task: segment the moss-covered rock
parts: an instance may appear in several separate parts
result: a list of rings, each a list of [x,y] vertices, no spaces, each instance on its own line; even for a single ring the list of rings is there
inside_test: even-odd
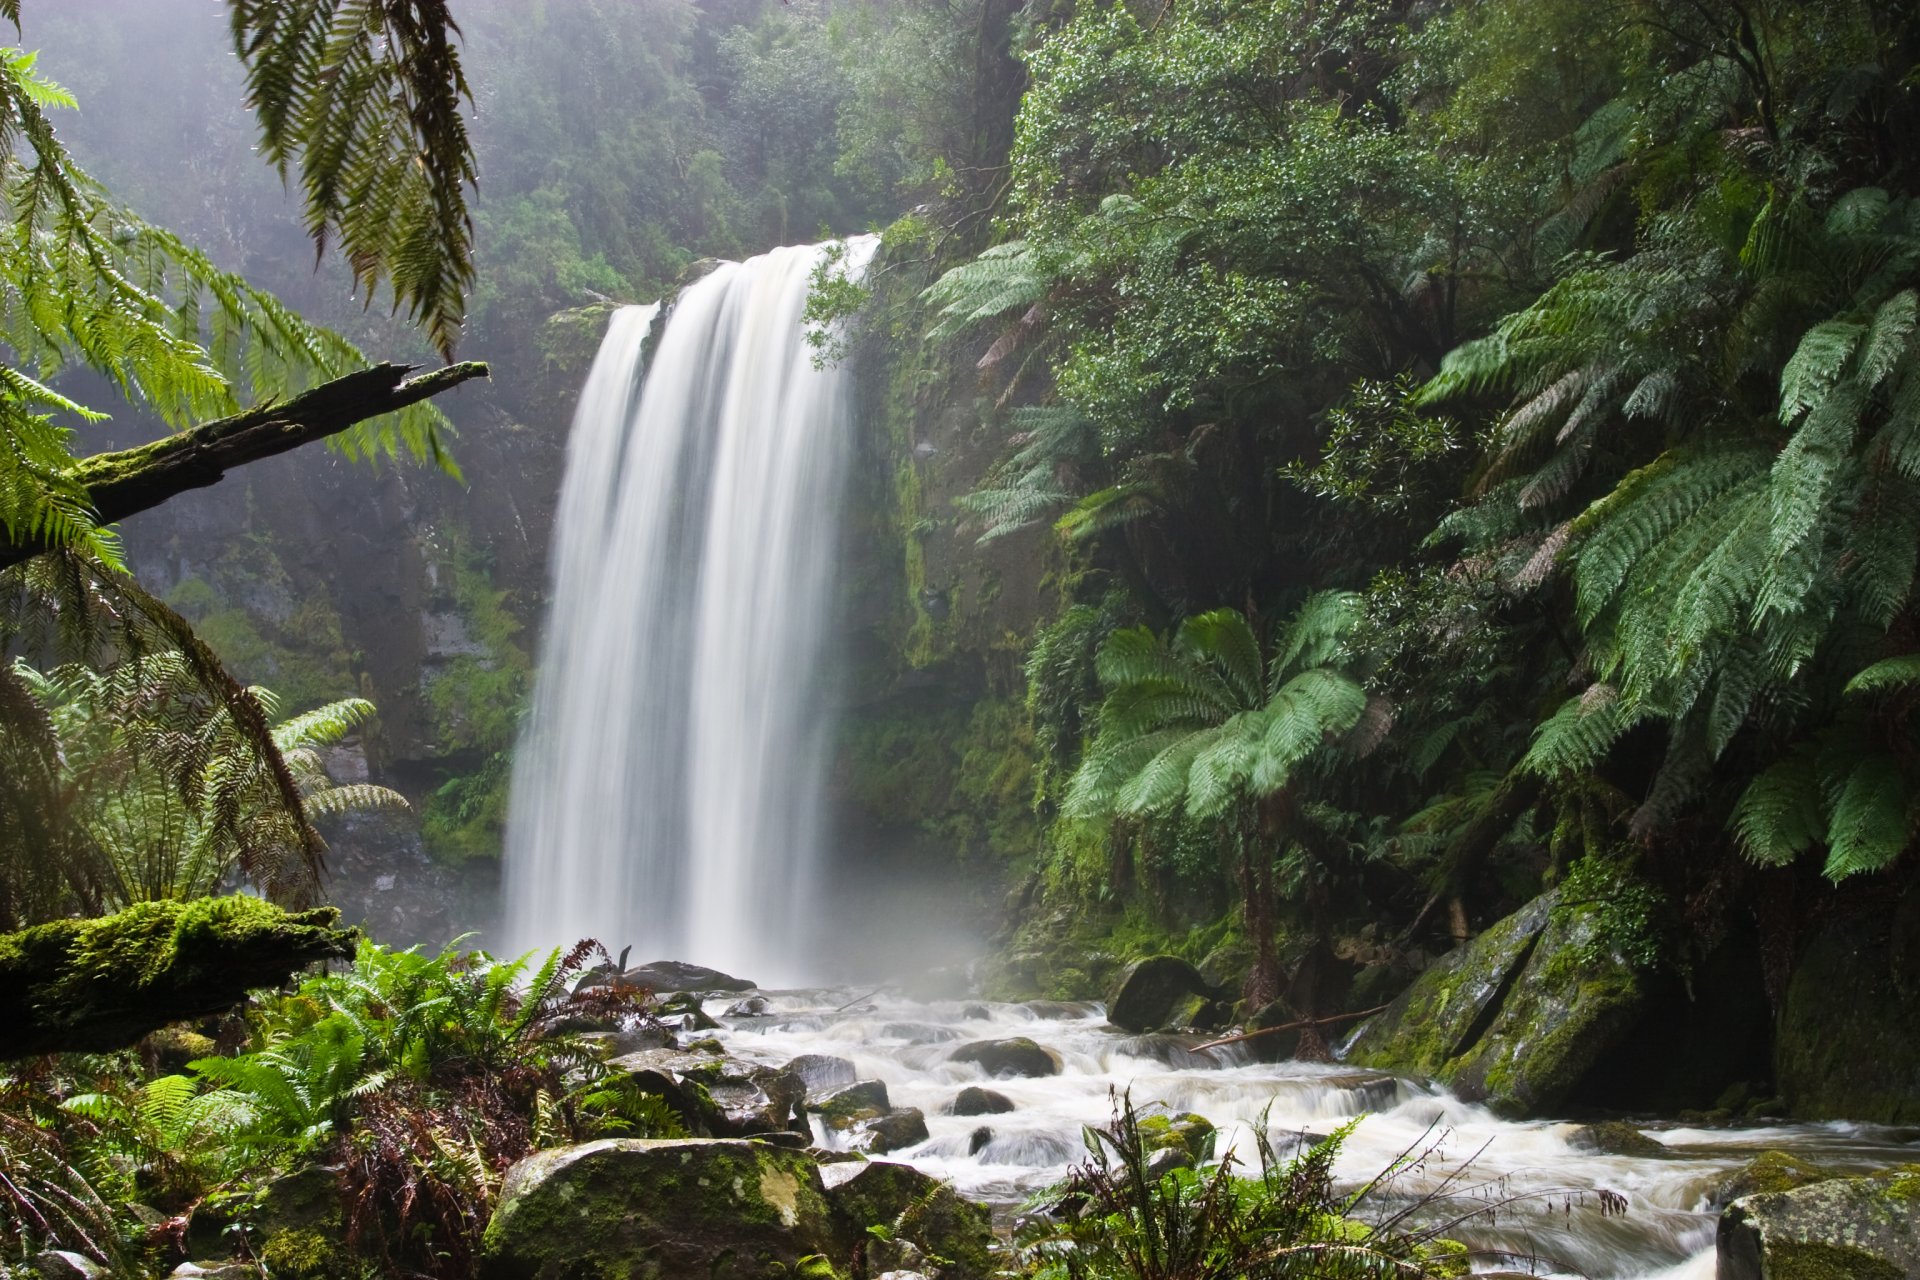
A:
[[[1179,1114],[1154,1114],[1141,1118],[1137,1123],[1142,1144],[1148,1152],[1171,1150],[1182,1152],[1196,1164],[1212,1158],[1216,1127],[1204,1117],[1194,1113]]]
[[[1443,1075],[1449,1063],[1473,1047],[1532,951],[1551,914],[1556,897],[1550,893],[1536,899],[1435,963],[1385,1010],[1364,1024],[1349,1048],[1345,1059],[1353,1064],[1437,1078]]]
[[[943,1280],[984,1280],[993,1271],[991,1215],[987,1207],[964,1200],[943,1182],[908,1165],[874,1160],[830,1193],[831,1200],[857,1238],[877,1232],[880,1237],[910,1242],[936,1267]]]
[[[1568,1136],[1569,1145],[1604,1154],[1626,1156],[1638,1159],[1667,1159],[1672,1153],[1665,1145],[1648,1136],[1638,1127],[1622,1121],[1609,1121],[1581,1126]]]
[[[1755,1157],[1717,1183],[1709,1201],[1718,1208],[1749,1196],[1765,1194],[1779,1194],[1838,1176],[1834,1171],[1814,1161],[1787,1152],[1767,1151]]]
[[[1911,889],[1901,898],[1877,899],[1855,913],[1834,920],[1810,939],[1795,963],[1779,1013],[1774,1053],[1774,1077],[1793,1115],[1810,1119],[1847,1119],[1894,1124],[1920,1123],[1920,1019],[1910,1012],[1920,1005],[1920,890]]]
[[[1194,965],[1176,956],[1156,955],[1134,962],[1122,974],[1109,999],[1108,1018],[1114,1025],[1133,1032],[1151,1031],[1176,1023],[1178,1014],[1196,999],[1203,1007],[1211,1002],[1216,992]]]
[[[1717,1240],[1719,1280],[1903,1280],[1920,1274],[1920,1166],[1910,1165],[1866,1177],[1828,1179],[1787,1191],[1752,1195],[1733,1202],[1721,1216]]]
[[[807,1259],[840,1257],[845,1247],[816,1165],[804,1153],[738,1140],[607,1140],[535,1154],[507,1172],[497,1207],[485,1233],[480,1274],[488,1280],[674,1280],[695,1276],[717,1280],[757,1280],[795,1274]]]
[[[820,1098],[814,1108],[816,1114],[828,1128],[838,1131],[848,1130],[859,1124],[881,1118],[892,1110],[884,1081],[864,1081],[843,1087]]]
[[[1597,1059],[1633,1028],[1646,999],[1640,966],[1623,949],[1603,901],[1563,902],[1552,892],[1537,899],[1431,969],[1357,1037],[1347,1056],[1353,1063],[1436,1078],[1467,1100],[1482,1101],[1510,1119],[1550,1114],[1573,1094]]]

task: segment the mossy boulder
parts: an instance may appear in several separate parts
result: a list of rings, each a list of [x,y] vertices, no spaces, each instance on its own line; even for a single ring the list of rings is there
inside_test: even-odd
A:
[[[1123,971],[1109,1000],[1108,1019],[1116,1026],[1136,1033],[1149,1031],[1172,1025],[1179,1014],[1197,1000],[1203,1010],[1213,1002],[1215,990],[1194,965],[1173,955],[1156,955],[1134,962]]]
[[[819,1099],[814,1108],[815,1113],[828,1128],[839,1131],[849,1130],[860,1124],[884,1117],[892,1110],[885,1083],[875,1080],[855,1083],[836,1090]]]
[[[1039,1077],[1057,1075],[1061,1069],[1060,1058],[1053,1052],[1024,1036],[1005,1039],[976,1041],[961,1046],[950,1055],[951,1061],[976,1064],[989,1075],[995,1077]]]
[[[516,1163],[506,1174],[496,1209],[485,1231],[479,1275],[488,1280],[675,1280],[695,1276],[717,1280],[755,1280],[800,1274],[803,1260],[817,1271],[827,1257],[838,1257],[845,1247],[816,1164],[803,1153],[745,1140],[607,1140],[542,1152]]]
[[[1666,1159],[1673,1153],[1665,1145],[1647,1135],[1638,1127],[1622,1121],[1607,1121],[1581,1126],[1568,1135],[1569,1144],[1577,1148],[1603,1154],[1625,1156],[1640,1159]]]
[[[1646,999],[1642,973],[1614,936],[1603,901],[1564,903],[1552,892],[1532,902],[1432,968],[1359,1034],[1346,1056],[1351,1063],[1435,1078],[1466,1100],[1485,1102],[1502,1117],[1525,1118],[1553,1113],[1575,1093],[1595,1061],[1633,1030]]]
[[[1533,900],[1519,911],[1497,922],[1469,943],[1441,958],[1381,1013],[1366,1021],[1348,1049],[1345,1059],[1353,1064],[1436,1078],[1443,1076],[1449,1063],[1473,1047],[1531,954],[1551,915],[1557,896],[1549,893]]]
[[[963,1199],[945,1183],[908,1165],[873,1160],[828,1194],[856,1238],[869,1237],[876,1227],[885,1238],[910,1242],[935,1266],[943,1280],[984,1280],[993,1272],[991,1214],[987,1207]]]
[[[1774,1077],[1792,1115],[1809,1119],[1844,1119],[1902,1125],[1920,1123],[1920,1019],[1910,1012],[1920,1005],[1920,889],[1909,889],[1902,897],[1878,899],[1826,926],[1811,938],[1796,960],[1780,1009],[1774,1051]]]
[[[1176,1114],[1151,1114],[1138,1120],[1137,1125],[1143,1147],[1150,1152],[1172,1150],[1182,1152],[1196,1164],[1212,1158],[1216,1130],[1214,1124],[1196,1113]]]
[[[1716,1185],[1710,1196],[1710,1202],[1717,1207],[1724,1207],[1734,1201],[1758,1194],[1779,1194],[1838,1176],[1834,1171],[1814,1161],[1786,1152],[1767,1150],[1728,1175]]]
[[[1903,1280],[1920,1274],[1920,1165],[1909,1165],[1865,1177],[1828,1179],[1786,1191],[1751,1195],[1733,1202],[1721,1215],[1717,1238],[1718,1280]]]

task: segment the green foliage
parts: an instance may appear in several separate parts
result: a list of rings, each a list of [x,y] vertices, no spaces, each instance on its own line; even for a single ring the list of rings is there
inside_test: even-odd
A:
[[[1257,1166],[1250,1176],[1237,1176],[1231,1156],[1209,1169],[1179,1168],[1158,1176],[1147,1171],[1157,1125],[1164,1130],[1166,1117],[1139,1115],[1128,1096],[1115,1100],[1114,1118],[1106,1127],[1086,1129],[1087,1161],[1065,1182],[1035,1199],[1050,1213],[1034,1215],[1019,1239],[1025,1275],[1041,1280],[1169,1280],[1230,1275],[1262,1280],[1309,1276],[1338,1280],[1345,1277],[1446,1273],[1426,1265],[1446,1252],[1437,1229],[1412,1227],[1405,1209],[1390,1212],[1376,1225],[1364,1220],[1373,1201],[1391,1199],[1396,1179],[1414,1165],[1410,1155],[1354,1192],[1335,1190],[1334,1166],[1351,1124],[1286,1161],[1278,1158],[1264,1122],[1254,1132]]]
[[[260,122],[263,155],[285,177],[297,165],[308,231],[320,253],[336,237],[359,285],[370,292],[384,279],[391,283],[394,299],[425,326],[442,355],[451,360],[464,316],[464,296],[473,283],[473,229],[466,193],[477,177],[461,105],[472,98],[456,45],[459,29],[443,0],[229,0],[234,49],[247,67],[247,90]]]
[[[1140,628],[1115,632],[1099,650],[1098,668],[1107,696],[1100,709],[1097,736],[1068,787],[1065,811],[1070,817],[1110,813],[1139,816],[1180,807],[1193,816],[1212,818],[1286,786],[1294,770],[1334,737],[1354,727],[1367,705],[1360,684],[1330,665],[1354,619],[1358,597],[1329,593],[1309,599],[1284,629],[1268,661],[1245,615],[1225,609],[1187,619],[1169,643]]]

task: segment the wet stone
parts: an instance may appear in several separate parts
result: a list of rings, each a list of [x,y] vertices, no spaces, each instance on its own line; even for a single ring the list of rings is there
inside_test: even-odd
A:
[[[961,1090],[948,1108],[949,1114],[961,1117],[1000,1114],[1015,1111],[1015,1104],[1003,1094],[977,1086],[970,1086]]]

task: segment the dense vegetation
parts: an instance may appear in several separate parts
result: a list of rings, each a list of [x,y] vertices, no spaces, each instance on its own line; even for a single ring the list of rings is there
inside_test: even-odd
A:
[[[1097,897],[1138,854],[1138,888],[1163,899],[1198,875],[1236,882],[1252,925],[1272,894],[1309,934],[1372,920],[1465,931],[1590,861],[1655,885],[1663,906],[1646,923],[1682,966],[1780,877],[1802,886],[1806,910],[1765,912],[1770,953],[1785,957],[1819,893],[1805,878],[1900,877],[1912,831],[1913,442],[1920,423],[1916,328],[1916,24],[1882,5],[1856,4],[1317,6],[1217,3],[1030,9],[1023,52],[1028,75],[990,249],[939,276],[924,295],[943,333],[971,338],[1005,457],[958,510],[986,543],[1050,523],[1074,566],[1064,612],[1035,635],[1029,699],[1047,745],[1054,874]],[[1328,684],[1310,701],[1275,698],[1296,659],[1285,634],[1330,588],[1354,593]],[[1231,812],[1258,840],[1206,838],[1196,860],[1182,832]],[[1126,821],[1089,845],[1082,823],[1110,811]]]
[[[1920,17],[1870,0],[1318,5],[1310,0],[1015,0],[526,4],[421,0],[229,0],[229,45],[178,46],[211,93],[232,47],[246,94],[174,106],[84,60],[68,76],[95,115],[55,128],[76,100],[22,47],[0,56],[0,943],[36,1050],[117,1047],[152,1024],[88,994],[125,976],[159,1013],[209,1014],[189,969],[264,937],[263,982],[346,945],[332,918],[214,896],[244,888],[289,909],[320,901],[328,813],[405,801],[382,786],[333,784],[323,754],[370,717],[365,663],[325,600],[284,609],[273,634],[238,602],[248,581],[287,578],[284,526],[146,591],[109,525],[170,495],[168,440],[223,443],[269,421],[349,454],[452,462],[449,422],[424,402],[479,366],[405,383],[361,354],[485,348],[507,377],[470,419],[473,445],[506,457],[583,365],[609,304],[666,294],[697,260],[885,224],[880,267],[865,286],[822,279],[812,318],[859,320],[821,359],[858,359],[875,410],[857,561],[884,566],[876,700],[846,726],[842,805],[895,811],[945,863],[1022,881],[1000,950],[1059,953],[1021,994],[1105,995],[1090,957],[1164,950],[1225,957],[1246,1017],[1300,1018],[1302,1056],[1328,1052],[1320,1018],[1373,1002],[1328,977],[1338,960],[1386,988],[1548,888],[1581,905],[1605,949],[1688,987],[1734,933],[1777,1012],[1807,937],[1848,908],[1909,892],[1920,791],[1912,710],[1920,672]],[[685,1118],[617,1072],[577,1027],[658,1030],[647,1002],[610,987],[571,989],[593,952],[511,963],[364,944],[352,965],[113,1055],[25,1059],[0,1076],[0,1239],[10,1258],[58,1242],[130,1273],[219,1248],[283,1274],[318,1274],[335,1238],[380,1274],[468,1275],[505,1168],[530,1152],[606,1134],[678,1135]],[[1327,1170],[1338,1142],[1287,1163],[1152,1176],[1126,1110],[1018,1258],[1034,1276],[1334,1274],[1336,1266],[1440,1268],[1428,1237],[1355,1228]],[[427,560],[470,647],[410,690],[439,755],[412,789],[438,853],[496,848],[539,592],[506,582],[479,503],[425,488]],[[159,14],[0,3],[0,18],[77,42],[158,38]],[[930,401],[965,418],[965,449],[919,451]],[[213,137],[190,184],[156,138],[190,130]],[[284,718],[257,678],[286,673],[301,713]],[[286,1205],[319,1168],[319,1219]],[[199,432],[125,449],[150,423]]]

